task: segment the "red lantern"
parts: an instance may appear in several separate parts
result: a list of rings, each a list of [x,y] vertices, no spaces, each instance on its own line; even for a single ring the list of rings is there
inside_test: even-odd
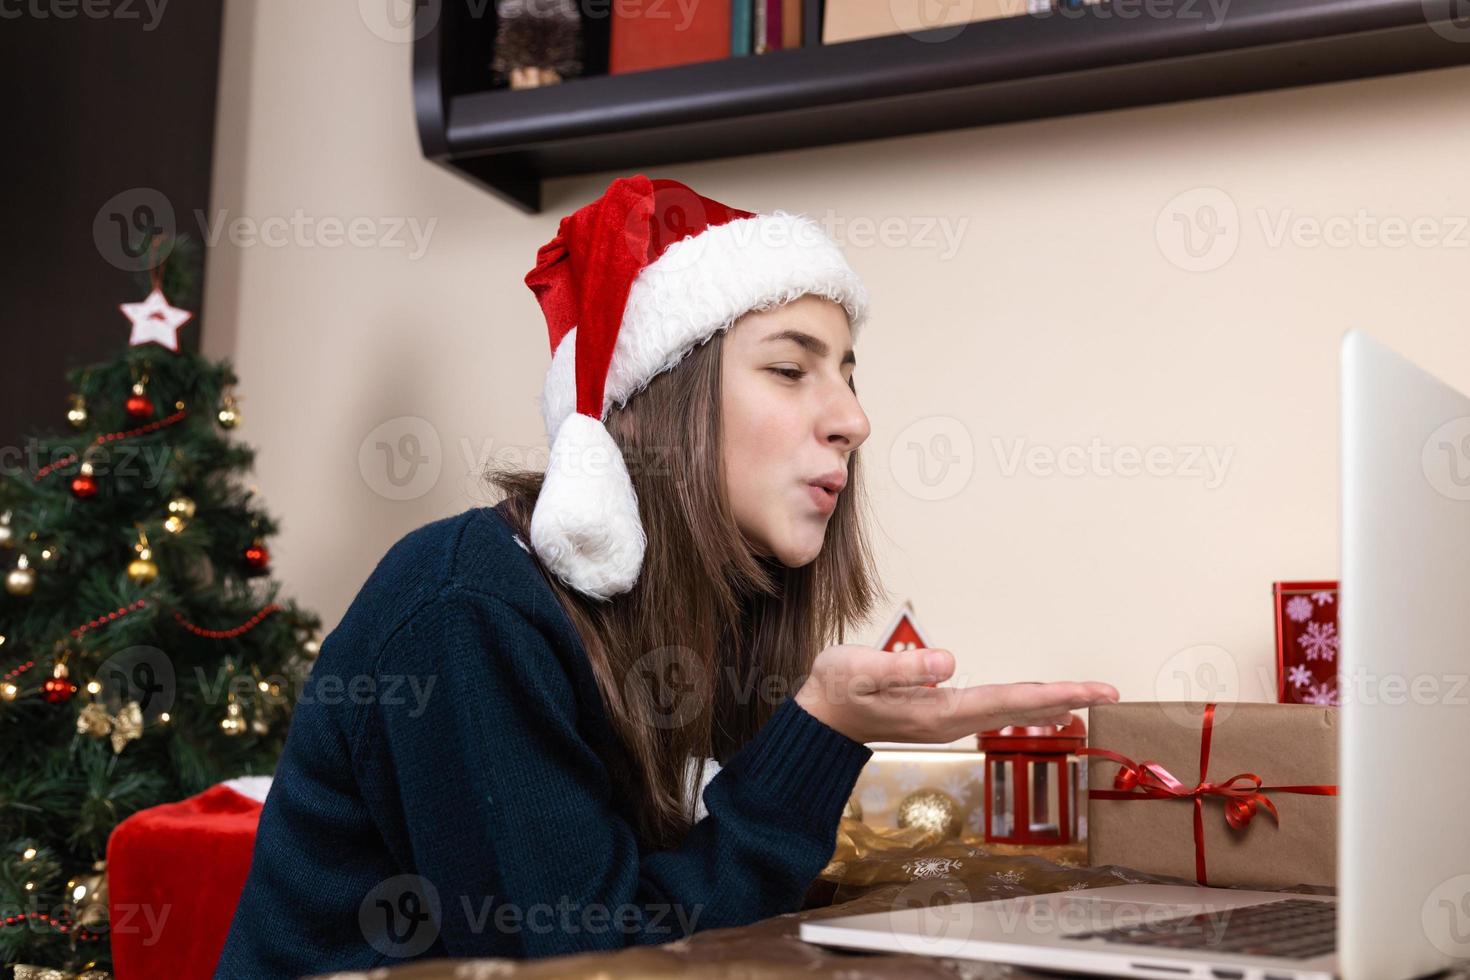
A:
[[[1084,721],[1074,714],[1066,726],[1011,726],[979,733],[979,747],[985,754],[984,787],[984,839],[991,843],[1054,845],[1077,841],[1081,770],[1076,750],[1083,747],[1087,735]]]

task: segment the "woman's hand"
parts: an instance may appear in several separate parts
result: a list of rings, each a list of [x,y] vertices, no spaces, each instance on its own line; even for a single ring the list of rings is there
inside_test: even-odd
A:
[[[922,686],[947,679],[954,671],[954,658],[948,650],[921,648],[897,653],[849,643],[825,648],[814,658],[811,672],[793,697],[802,708],[828,726],[858,742],[883,741],[943,743],[1006,725],[1066,724],[1073,709],[1119,700],[1116,688],[1101,682],[1014,683],[955,688]]]

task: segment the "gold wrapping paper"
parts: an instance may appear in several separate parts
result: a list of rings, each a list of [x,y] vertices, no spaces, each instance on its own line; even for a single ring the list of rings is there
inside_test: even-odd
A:
[[[1209,885],[1269,889],[1300,885],[1336,887],[1337,797],[1270,792],[1271,785],[1337,784],[1337,708],[1314,705],[1223,702],[1216,707],[1206,781],[1219,784],[1240,773],[1256,773],[1279,814],[1279,824],[1263,806],[1242,830],[1233,829],[1224,817],[1225,799],[1214,795],[1203,796],[1203,834],[1207,879]],[[1193,799],[1090,800],[1088,804],[1091,864],[1123,866],[1157,874],[1196,878]],[[1091,707],[1089,746],[1114,751],[1138,763],[1157,761],[1190,790],[1200,783],[1200,748],[1205,704],[1180,702],[1128,702]],[[1089,756],[1089,784],[1093,790],[1111,790],[1119,767],[1116,762]]]
[[[898,829],[901,803],[911,794],[923,790],[940,790],[957,803],[960,833],[983,834],[983,753],[978,751],[938,750],[877,749],[864,767],[854,787],[852,798],[860,808],[862,821],[872,827],[884,830]]]

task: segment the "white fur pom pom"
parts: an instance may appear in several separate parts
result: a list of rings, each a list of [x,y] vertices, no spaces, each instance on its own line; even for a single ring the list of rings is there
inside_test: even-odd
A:
[[[556,434],[545,477],[531,520],[531,543],[539,559],[571,587],[601,600],[631,590],[638,578],[646,545],[633,486],[620,450],[601,420],[574,411],[562,422]]]

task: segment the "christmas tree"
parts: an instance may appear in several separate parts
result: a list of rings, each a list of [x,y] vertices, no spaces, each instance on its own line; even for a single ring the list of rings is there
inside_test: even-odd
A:
[[[0,555],[6,587],[0,598],[0,749],[6,764],[0,787],[0,962],[17,976],[40,975],[37,966],[101,979],[110,975],[105,866],[107,839],[117,823],[140,809],[193,795],[226,778],[272,772],[284,742],[291,706],[318,647],[319,618],[278,597],[266,542],[280,529],[240,477],[252,468],[255,452],[230,436],[241,418],[230,362],[211,362],[179,345],[178,335],[195,320],[186,309],[197,279],[197,250],[190,240],[155,237],[147,244],[156,258],[140,283],[147,299],[119,307],[131,323],[130,342],[115,360],[68,371],[73,393],[63,424],[8,454],[0,471]],[[118,317],[119,339],[128,324]]]

